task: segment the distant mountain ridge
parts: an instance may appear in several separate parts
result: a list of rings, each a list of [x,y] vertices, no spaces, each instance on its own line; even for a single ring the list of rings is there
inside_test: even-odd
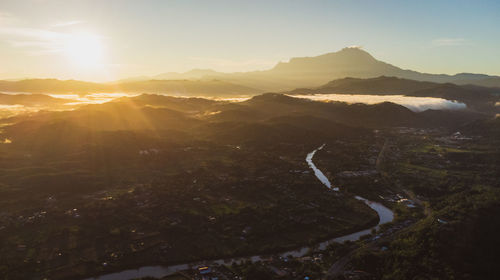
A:
[[[193,69],[191,70],[183,73],[171,72],[164,73],[154,76],[153,79],[167,80],[176,79],[201,79],[207,76],[214,75],[218,75],[222,73],[209,69]]]
[[[460,73],[455,75],[422,73],[415,71],[403,69],[378,60],[361,48],[349,47],[338,51],[312,57],[300,57],[292,58],[287,62],[280,62],[269,70],[237,73],[223,73],[207,69],[196,69],[183,73],[167,73],[158,75],[152,78],[171,79],[221,79],[252,87],[261,88],[269,91],[284,90],[299,87],[309,87],[321,85],[329,81],[348,77],[359,78],[372,78],[382,76],[390,76],[421,81],[426,81],[440,83],[454,83],[460,85],[468,84],[489,87],[500,87],[500,76],[494,76],[482,74]]]
[[[33,106],[37,106],[60,105],[71,102],[75,102],[75,100],[60,98],[55,98],[47,95],[37,94],[8,94],[0,93],[0,105],[16,105]]]
[[[144,92],[153,93],[158,93],[181,96],[223,96],[246,95],[252,95],[261,92],[261,90],[220,80],[135,80],[110,83],[98,83],[70,80],[44,79],[29,79],[18,81],[0,81],[0,91],[13,92],[52,93],[60,94],[63,93],[73,93],[84,94],[98,92],[121,92],[140,93]]]
[[[330,53],[314,57],[310,57],[292,58],[288,63],[280,63],[269,71],[286,75],[300,76],[303,75],[312,75],[316,76],[314,82],[321,82],[325,83],[329,81],[348,77],[359,78],[373,78],[381,76],[390,76],[420,81],[424,81],[440,83],[454,83],[460,85],[470,84],[474,85],[490,87],[500,87],[500,77],[481,74],[462,73],[454,75],[421,73],[416,71],[406,70],[384,62],[377,60],[369,53],[359,48],[345,48],[337,52]]]
[[[312,57],[302,57],[292,58],[287,62],[279,62],[272,68],[268,70],[247,72],[225,73],[219,72],[209,69],[195,69],[182,73],[170,72],[148,77],[135,77],[110,83],[94,83],[70,80],[64,81],[53,79],[36,79],[16,81],[0,81],[0,91],[58,92],[97,92],[122,90],[127,91],[148,91],[169,93],[179,91],[166,81],[176,81],[177,85],[184,83],[190,85],[184,87],[191,89],[185,91],[185,95],[206,94],[213,94],[218,88],[209,83],[232,84],[219,90],[218,95],[247,94],[251,95],[271,91],[288,91],[297,88],[303,88],[318,87],[330,81],[347,77],[368,79],[383,76],[388,76],[414,80],[441,83],[453,83],[459,85],[473,85],[487,87],[500,87],[500,76],[494,76],[482,74],[462,73],[454,75],[421,73],[416,71],[406,70],[378,60],[362,49],[350,47],[334,52]],[[195,88],[208,85],[214,88],[205,93]],[[163,80],[162,85],[156,80]]]

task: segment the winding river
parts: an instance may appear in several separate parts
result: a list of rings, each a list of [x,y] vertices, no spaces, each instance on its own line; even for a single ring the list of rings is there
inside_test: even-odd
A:
[[[266,258],[264,256],[256,255],[257,256],[234,258],[230,258],[204,261],[168,266],[146,266],[135,269],[124,270],[124,271],[102,275],[97,277],[84,279],[87,280],[129,280],[144,277],[150,277],[161,278],[189,268],[194,268],[201,265],[212,264],[224,264],[239,263],[250,260],[253,262],[261,261]],[[377,229],[380,225],[393,221],[394,215],[391,210],[379,203],[370,201],[360,196],[355,196],[355,198],[363,202],[377,213],[379,217],[379,223],[374,227],[322,242],[312,247],[308,246],[278,254],[283,257],[291,256],[296,257],[302,257],[312,249],[326,249],[329,244],[336,242],[353,241],[357,240],[362,236],[370,233],[373,228]],[[306,160],[309,166],[314,172],[315,175],[325,186],[334,191],[339,191],[339,187],[332,187],[331,183],[321,170],[316,167],[312,160],[316,152],[324,148],[325,144],[314,150],[307,155]]]
[[[313,169],[315,176],[327,187],[335,191],[339,191],[339,187],[333,187],[332,189],[332,185],[331,183],[328,179],[323,173],[323,172],[316,167],[312,160],[316,152],[324,148],[325,144],[324,144],[308,154],[306,158],[306,161],[311,169]]]

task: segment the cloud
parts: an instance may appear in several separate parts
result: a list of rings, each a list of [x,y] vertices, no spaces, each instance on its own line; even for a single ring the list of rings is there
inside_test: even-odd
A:
[[[85,22],[86,21],[78,20],[72,20],[74,21],[60,22],[52,25],[51,27],[64,27],[80,24]]]
[[[32,28],[16,27],[0,27],[0,34],[9,35],[9,36],[18,37],[30,38],[41,39],[45,40],[58,37],[63,35],[63,33],[51,31],[49,30]]]
[[[37,56],[40,55],[49,55],[60,54],[68,51],[68,46],[71,47],[75,41],[84,40],[87,38],[101,38],[101,36],[94,35],[83,33],[75,33],[55,31],[48,29],[33,28],[27,27],[0,26],[0,40],[9,43],[14,48],[22,51],[29,55]]]
[[[465,39],[463,38],[437,38],[439,39],[435,39],[432,41],[432,45],[436,47],[453,46],[459,46],[464,45],[467,43]]]
[[[0,27],[0,38],[4,36],[3,41],[8,42],[12,47],[19,48],[26,50],[29,55],[42,55],[62,52],[65,44],[72,36],[69,34],[42,29],[18,27]]]
[[[56,28],[70,26],[83,23],[85,22],[80,20],[75,20],[57,23],[52,25],[48,28],[37,28],[21,25],[16,18],[9,14],[0,11],[0,40],[8,43],[15,48],[23,51],[29,55],[49,55],[63,52],[66,45],[74,39],[76,35],[66,32],[61,32]]]
[[[463,103],[447,100],[441,98],[425,97],[415,97],[399,95],[367,95],[345,94],[317,94],[313,95],[292,95],[292,97],[303,98],[320,101],[337,101],[349,103],[355,103],[376,104],[384,102],[390,102],[401,105],[413,111],[418,112],[424,111],[429,109],[438,110],[456,110],[465,109],[466,105]]]

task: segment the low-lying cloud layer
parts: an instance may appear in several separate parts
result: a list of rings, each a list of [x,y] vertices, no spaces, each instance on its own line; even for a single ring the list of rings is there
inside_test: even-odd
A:
[[[310,99],[320,101],[337,101],[349,103],[354,103],[375,104],[385,102],[392,102],[403,106],[413,111],[418,112],[424,111],[429,109],[440,110],[456,110],[465,109],[467,106],[463,103],[438,98],[428,97],[414,97],[399,95],[362,95],[340,94],[317,94],[315,95],[293,95],[293,97]]]

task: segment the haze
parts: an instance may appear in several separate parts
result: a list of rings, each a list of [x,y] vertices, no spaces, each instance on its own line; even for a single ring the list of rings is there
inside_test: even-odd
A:
[[[358,45],[364,47],[380,60],[422,72],[452,74],[464,71],[500,75],[500,57],[497,52],[500,45],[500,3],[496,1],[254,1],[93,1],[73,0],[69,1],[35,0],[28,1],[4,0],[0,5],[0,79],[45,78],[74,79],[92,81],[108,81],[139,76],[151,76],[166,72],[183,72],[195,68],[207,68],[225,72],[246,71],[270,69],[279,61],[286,61],[292,57],[311,56],[340,49],[347,46]]]

